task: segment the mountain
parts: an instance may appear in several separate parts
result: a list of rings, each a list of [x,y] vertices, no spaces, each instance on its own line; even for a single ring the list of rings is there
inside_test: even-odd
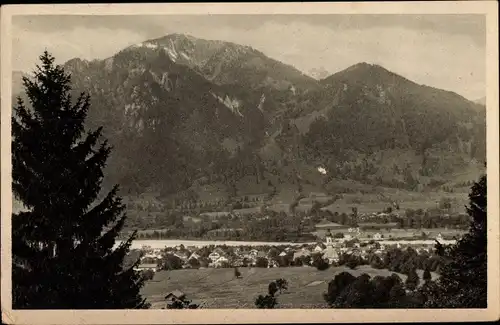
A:
[[[203,74],[205,78],[219,85],[234,85],[243,86],[253,89],[269,88],[286,91],[293,87],[305,90],[317,87],[317,82],[292,66],[277,61],[250,47],[229,42],[205,40],[182,34],[171,34],[164,37],[143,42],[132,47],[145,47],[151,49],[163,48],[172,61],[194,68]]]
[[[292,121],[304,136],[303,148],[308,154],[308,159],[327,166],[335,172],[336,177],[353,177],[361,181],[380,184],[427,183],[431,177],[440,177],[485,159],[485,115],[478,110],[478,105],[469,101],[455,93],[417,84],[380,66],[366,63],[359,63],[322,80],[323,89],[310,94],[310,105],[295,117]]]
[[[82,90],[90,93],[92,101],[87,127],[104,126],[105,135],[115,148],[107,168],[108,182],[119,182],[125,190],[137,194],[154,191],[166,197],[194,198],[205,195],[208,200],[225,200],[232,196],[263,193],[272,196],[281,190],[290,192],[291,198],[304,191],[331,191],[337,182],[348,180],[379,186],[401,187],[416,190],[421,187],[441,185],[454,174],[474,165],[481,165],[485,158],[485,115],[479,106],[454,93],[418,84],[376,65],[361,63],[319,80],[309,77],[292,66],[279,62],[250,47],[228,42],[204,40],[187,35],[173,34],[161,38],[148,40],[124,49],[107,59],[88,61],[76,58],[65,63],[66,70],[71,73],[75,96]],[[329,172],[319,173],[318,166],[322,167]]]
[[[119,182],[139,191],[151,187],[170,193],[188,187],[196,178],[218,172],[239,147],[258,139],[265,124],[264,109],[259,107],[261,97],[240,99],[232,94],[223,86],[215,84],[188,66],[174,62],[162,48],[136,47],[123,50],[107,60],[89,62],[78,59],[68,61],[65,65],[66,70],[71,73],[76,92],[87,90],[92,97],[92,109],[89,115],[89,126],[106,125],[106,135],[116,147],[111,165],[120,166],[120,171],[115,175]]]
[[[486,97],[481,97],[483,98],[480,98],[474,101],[477,104],[484,106],[486,105]]]
[[[309,75],[314,78],[314,79],[319,80],[323,79],[329,76],[329,72],[323,67],[319,67],[321,68],[314,68],[308,71],[308,75]]]
[[[12,74],[12,93],[15,97],[16,96],[21,93],[22,93],[23,87],[23,77],[27,77],[29,75],[23,72],[14,70]]]

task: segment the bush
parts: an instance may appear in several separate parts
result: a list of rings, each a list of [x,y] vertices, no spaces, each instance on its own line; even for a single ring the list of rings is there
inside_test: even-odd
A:
[[[273,309],[277,305],[277,301],[275,297],[270,295],[262,296],[264,295],[260,295],[256,298],[255,302],[255,306],[260,309]]]
[[[282,278],[279,279],[275,281],[277,285],[280,292],[281,293],[286,290],[288,289],[288,281]]]
[[[198,309],[200,305],[192,303],[191,300],[187,300],[184,296],[182,299],[178,299],[174,298],[171,303],[170,302],[167,306],[167,309]]]
[[[268,294],[272,296],[274,296],[278,290],[278,286],[276,282],[274,281],[273,281],[269,283],[268,288]]]
[[[153,270],[149,269],[142,271],[142,276],[145,281],[148,281],[153,279],[155,274],[155,272]]]
[[[257,267],[263,268],[267,268],[268,264],[268,260],[267,259],[262,257],[258,257],[256,260],[255,265]]]
[[[293,261],[293,265],[296,266],[302,266],[303,264],[302,259],[299,257],[298,257]]]
[[[407,289],[411,290],[415,290],[417,287],[420,281],[420,279],[418,275],[415,270],[416,269],[412,269],[409,273],[405,284]]]
[[[321,256],[318,256],[314,258],[313,263],[312,265],[317,268],[317,270],[323,271],[329,268],[329,263],[322,258]]]
[[[382,269],[384,268],[384,264],[382,259],[378,256],[375,255],[372,259],[370,263],[371,267],[375,269]]]
[[[172,270],[181,269],[183,265],[183,264],[182,260],[178,257],[172,254],[166,254],[163,259],[162,261],[161,268],[163,270]]]
[[[196,269],[200,268],[201,264],[199,260],[195,258],[191,258],[188,262],[188,263],[191,268],[195,268]]]
[[[354,258],[350,258],[346,261],[345,265],[349,268],[352,269],[356,269],[357,266],[360,265],[359,261],[356,261],[358,260]]]

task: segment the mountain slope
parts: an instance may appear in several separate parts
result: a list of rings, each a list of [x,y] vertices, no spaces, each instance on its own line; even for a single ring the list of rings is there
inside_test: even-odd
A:
[[[427,177],[440,177],[471,164],[482,163],[485,158],[485,115],[479,111],[477,105],[454,93],[417,84],[376,65],[360,63],[322,80],[323,89],[309,95],[311,104],[292,119],[292,123],[300,126],[304,134],[303,149],[308,153],[307,159],[325,164],[339,177],[354,177],[362,181],[381,182],[381,178],[389,178],[386,183],[417,183]],[[322,109],[318,115],[318,108]]]
[[[87,126],[94,128],[103,124],[105,135],[115,147],[107,169],[108,182],[119,182],[125,190],[135,193],[157,191],[166,196],[179,195],[185,197],[207,192],[206,188],[223,188],[224,195],[235,196],[244,193],[275,193],[280,188],[288,190],[293,196],[305,191],[329,191],[337,181],[348,180],[379,186],[403,187],[415,190],[423,186],[444,184],[453,174],[481,164],[485,158],[485,110],[455,93],[417,84],[379,66],[360,63],[319,81],[304,75],[295,68],[272,59],[249,47],[227,42],[203,40],[181,34],[172,34],[158,39],[148,40],[127,48],[104,60],[87,61],[78,59],[69,60],[64,66],[72,75],[75,95],[82,91],[90,92],[92,103]],[[320,165],[328,171],[325,176],[317,172]]]
[[[77,59],[68,61],[64,67],[71,73],[76,92],[87,90],[92,97],[92,109],[89,116],[89,126],[105,125],[106,135],[116,147],[111,165],[121,167],[116,176],[122,183],[145,190],[149,185],[167,192],[172,192],[187,187],[197,178],[221,168],[237,145],[252,141],[257,129],[262,129],[264,121],[262,112],[252,103],[245,103],[227,93],[221,86],[215,85],[187,66],[173,62],[164,50],[143,47],[124,50],[107,60],[88,62]],[[233,146],[225,146],[226,142]]]

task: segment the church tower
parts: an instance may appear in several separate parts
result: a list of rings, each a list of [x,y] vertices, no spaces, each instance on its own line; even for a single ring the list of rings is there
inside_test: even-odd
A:
[[[328,230],[325,237],[326,241],[326,244],[327,246],[331,246],[333,243],[333,237],[329,229]]]

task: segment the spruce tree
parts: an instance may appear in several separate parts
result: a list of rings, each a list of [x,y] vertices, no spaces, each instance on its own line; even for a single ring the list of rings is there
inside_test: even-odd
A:
[[[117,195],[118,187],[114,187],[108,194],[99,199],[104,168],[111,149],[106,141],[100,141],[101,129],[86,132],[84,124],[90,105],[90,97],[83,92],[73,104],[71,93],[70,77],[61,66],[54,64],[54,59],[48,52],[40,56],[41,66],[36,66],[33,78],[23,78],[24,88],[30,105],[25,105],[22,99],[18,98],[12,120],[12,188],[14,196],[24,204],[25,211],[12,215],[13,295],[13,309],[91,309],[148,308],[139,291],[144,281],[133,268],[138,262],[126,269],[122,264],[136,233],[115,248],[115,240],[125,223],[124,206]]]
[[[469,204],[467,211],[472,220],[469,231],[456,244],[449,248],[441,250],[447,262],[440,270],[440,277],[436,284],[436,288],[430,293],[425,307],[452,308],[487,308],[487,191],[486,176],[482,176],[479,181],[472,186],[469,196]]]

